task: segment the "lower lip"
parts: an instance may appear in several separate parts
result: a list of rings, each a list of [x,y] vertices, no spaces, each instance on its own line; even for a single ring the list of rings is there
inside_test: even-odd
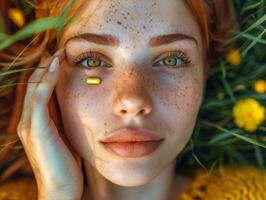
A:
[[[118,142],[102,143],[105,148],[110,152],[122,157],[139,157],[147,155],[151,153],[157,149],[161,143],[163,141],[148,141],[144,142]]]

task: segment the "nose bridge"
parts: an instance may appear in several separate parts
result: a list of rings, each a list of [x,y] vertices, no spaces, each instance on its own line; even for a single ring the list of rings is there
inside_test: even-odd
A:
[[[121,117],[129,117],[129,116],[133,117],[137,115],[144,115],[150,113],[151,109],[151,100],[150,96],[145,88],[145,84],[144,75],[140,69],[131,67],[120,72],[117,78],[115,85],[115,93],[113,101],[113,110],[115,114]]]
[[[139,67],[145,63],[145,59],[149,56],[149,51],[146,51],[145,46],[143,43],[144,42],[139,42],[129,43],[129,42],[122,45],[116,50],[117,52],[120,56],[120,64],[124,65],[125,66],[134,66],[134,68],[138,68]]]

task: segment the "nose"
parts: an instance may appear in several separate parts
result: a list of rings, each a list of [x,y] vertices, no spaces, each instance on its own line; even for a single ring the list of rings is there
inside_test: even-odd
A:
[[[125,87],[122,91],[118,92],[116,98],[114,101],[113,110],[114,108],[114,113],[120,117],[127,117],[144,116],[148,115],[151,111],[151,100],[149,95],[142,89],[138,89],[132,90],[132,88]]]

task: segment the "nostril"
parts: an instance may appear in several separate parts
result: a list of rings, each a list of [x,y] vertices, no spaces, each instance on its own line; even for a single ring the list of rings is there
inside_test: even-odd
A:
[[[144,114],[145,112],[145,110],[143,108],[140,112],[139,110],[139,114]]]
[[[120,111],[123,115],[124,114],[126,113],[126,109],[125,111],[124,109]]]

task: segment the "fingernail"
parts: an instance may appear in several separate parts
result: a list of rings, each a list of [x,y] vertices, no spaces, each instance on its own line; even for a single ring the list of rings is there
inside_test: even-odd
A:
[[[55,57],[50,65],[49,70],[49,72],[54,72],[56,69],[59,63],[59,61],[58,57]]]

